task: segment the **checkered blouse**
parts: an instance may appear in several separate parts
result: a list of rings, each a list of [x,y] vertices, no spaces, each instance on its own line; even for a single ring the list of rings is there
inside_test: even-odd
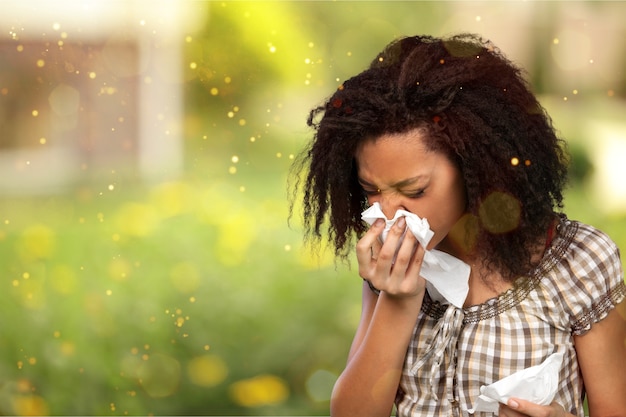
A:
[[[519,370],[542,363],[551,354],[558,351],[565,353],[560,373],[560,382],[555,400],[575,416],[583,416],[583,385],[576,357],[573,336],[586,333],[595,322],[602,320],[626,295],[626,287],[618,248],[604,233],[590,226],[569,220],[563,216],[557,229],[557,233],[541,264],[527,277],[518,278],[511,290],[483,304],[461,309],[436,303],[426,296],[407,353],[396,404],[399,416],[464,416],[475,405],[481,385],[488,385]],[[492,416],[492,414],[477,412],[476,417]]]

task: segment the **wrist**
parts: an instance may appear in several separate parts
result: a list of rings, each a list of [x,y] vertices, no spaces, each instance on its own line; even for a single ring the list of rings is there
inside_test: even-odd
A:
[[[380,291],[379,299],[383,298],[386,302],[394,305],[398,308],[402,309],[406,309],[412,311],[420,309],[424,298],[425,290],[423,290],[409,294],[392,294],[387,292],[383,290],[384,291]]]
[[[390,291],[384,288],[380,289],[375,286],[371,281],[367,279],[363,279],[370,289],[375,295],[379,296],[384,292],[388,297],[396,299],[411,298],[416,298],[422,301],[426,290],[425,286],[419,286],[416,288],[412,288],[407,291]]]

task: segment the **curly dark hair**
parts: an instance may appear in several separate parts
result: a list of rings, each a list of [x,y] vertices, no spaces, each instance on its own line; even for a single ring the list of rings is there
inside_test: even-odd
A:
[[[568,160],[564,142],[557,137],[550,118],[534,96],[520,69],[510,61],[490,42],[470,33],[442,39],[426,36],[407,37],[392,42],[373,60],[368,69],[344,82],[324,104],[310,111],[308,123],[315,131],[313,139],[296,160],[292,168],[296,180],[291,184],[290,217],[296,204],[302,197],[305,240],[320,242],[324,233],[339,258],[346,260],[354,238],[362,235],[367,227],[359,217],[367,205],[366,197],[357,180],[355,152],[361,142],[392,133],[404,133],[417,128],[426,129],[426,147],[444,153],[457,165],[465,181],[467,209],[473,219],[476,253],[483,255],[489,268],[497,270],[508,279],[528,273],[534,248],[562,208],[562,192],[567,180]],[[494,195],[506,196],[499,201],[492,198],[490,204],[485,204],[487,198]],[[515,228],[506,226],[515,216]]]

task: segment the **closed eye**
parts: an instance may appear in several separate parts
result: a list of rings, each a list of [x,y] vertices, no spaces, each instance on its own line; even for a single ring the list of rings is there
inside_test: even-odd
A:
[[[423,196],[425,192],[425,189],[418,189],[420,190],[412,191],[408,191],[404,192],[405,195],[410,198],[419,198]]]
[[[364,192],[366,196],[374,196],[379,194],[380,192],[381,191],[377,189],[373,189],[363,188],[363,192]]]
[[[374,185],[370,183],[359,178],[358,181],[362,188],[365,195],[368,196],[374,196],[380,194],[380,189]]]

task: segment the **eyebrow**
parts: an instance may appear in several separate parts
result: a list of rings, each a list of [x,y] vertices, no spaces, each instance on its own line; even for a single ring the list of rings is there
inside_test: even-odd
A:
[[[401,188],[412,184],[416,182],[425,177],[424,175],[419,175],[417,176],[402,180],[396,183],[391,185],[393,189],[394,188]],[[363,186],[378,188],[376,185],[372,184],[365,180],[360,177],[358,177],[358,182]]]

